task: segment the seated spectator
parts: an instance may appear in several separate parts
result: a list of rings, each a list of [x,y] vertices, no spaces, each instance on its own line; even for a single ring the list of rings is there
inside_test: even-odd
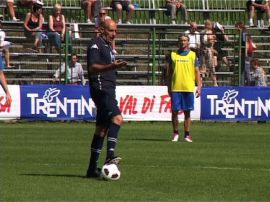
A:
[[[18,21],[20,20],[16,18],[14,6],[14,0],[6,0],[7,4],[7,6],[10,16],[13,22],[14,21]]]
[[[268,22],[269,28],[270,30],[270,13],[269,0],[247,0],[246,6],[247,6],[248,15],[249,21],[249,26],[253,27],[254,25],[254,21],[255,10],[257,10],[257,16],[258,22],[257,26],[260,28],[263,28],[264,24],[264,21],[261,19],[263,14],[266,13],[268,18]]]
[[[188,19],[188,15],[186,7],[183,1],[184,0],[166,0],[166,5],[165,3],[166,10],[167,8],[166,15],[167,15],[171,17],[171,20],[172,24],[176,24],[177,15],[179,11],[181,11],[185,24],[187,24]]]
[[[207,72],[210,74],[213,84],[213,86],[218,86],[217,81],[216,75],[217,59],[218,52],[214,48],[216,41],[216,36],[214,35],[209,35],[208,38],[208,42],[205,47],[205,63]]]
[[[218,86],[216,77],[217,57],[218,53],[216,49],[214,48],[216,41],[216,35],[214,34],[213,27],[213,22],[209,20],[205,21],[204,29],[201,33],[201,40],[200,55],[201,73],[204,78],[210,74],[214,86]]]
[[[259,60],[254,58],[254,59],[251,60],[251,84],[253,84],[255,86],[267,86],[266,81],[266,76],[264,71],[260,64]]]
[[[10,65],[10,61],[9,50],[10,42],[6,41],[5,42],[5,37],[6,35],[4,31],[2,29],[2,25],[0,20],[0,57],[2,57],[2,52],[4,53],[5,59],[5,63],[7,68],[11,68],[12,66]]]
[[[224,28],[220,23],[216,22],[213,27],[213,31],[216,36],[216,42],[214,46],[214,49],[218,52],[218,56],[217,58],[218,62],[218,66],[220,67],[222,62],[223,62],[227,65],[226,66],[230,68],[230,63],[226,55],[226,51],[223,50],[223,49],[228,41],[229,41],[228,35],[225,33],[225,29]]]
[[[96,19],[95,17],[95,32],[99,33],[99,31],[100,23],[106,21],[104,20],[108,20],[112,18],[111,17],[107,15],[107,14],[106,10],[102,8],[102,10],[101,8],[97,17]]]
[[[98,37],[100,33],[99,29],[100,27],[100,23],[111,19],[111,17],[107,15],[107,13],[105,9],[100,9],[98,17],[96,18],[95,25],[95,31],[97,34]],[[115,40],[113,40],[112,43],[113,53],[116,54],[117,54],[117,51],[115,49]]]
[[[32,11],[27,13],[26,16],[24,23],[25,36],[30,39],[32,39],[34,36],[34,48],[38,50],[42,47],[42,27],[44,22],[44,18],[42,14],[42,5],[38,3],[35,3],[33,6]]]
[[[200,36],[200,40],[201,44],[200,49],[200,58],[201,72],[204,74],[206,70],[206,49],[205,49],[209,42],[209,38],[213,35],[213,25],[212,21],[208,20],[206,20],[204,25],[204,29],[201,31]]]
[[[98,13],[101,7],[101,3],[100,0],[81,0],[81,6],[85,11],[87,19],[87,23],[93,24],[92,23],[92,19],[98,16],[97,12]]]
[[[191,22],[190,25],[190,29],[186,31],[185,30],[185,35],[187,35],[189,37],[190,41],[189,45],[191,50],[193,50],[195,53],[196,51],[197,57],[199,53],[200,43],[200,34],[197,30],[197,23],[195,22]]]
[[[130,19],[131,21],[131,17],[135,10],[135,8],[133,4],[132,5],[131,0],[112,0],[111,5],[112,9],[117,11],[118,20],[118,24],[121,24],[122,22],[122,12],[124,9],[127,13],[126,18],[126,24],[131,24]]]
[[[78,57],[77,54],[73,53],[71,57],[71,61],[67,66],[67,75],[68,83],[71,84],[84,85],[85,83],[84,74],[82,66],[78,61]],[[54,75],[55,79],[60,79],[62,74],[66,73],[65,72],[65,64],[66,63],[62,64],[60,68],[56,70],[55,74]]]
[[[61,5],[56,3],[53,9],[53,14],[49,16],[49,31],[47,34],[51,43],[55,46],[56,49],[59,53],[61,50],[61,42],[65,40],[66,25],[65,20],[65,16],[61,13],[62,9]]]

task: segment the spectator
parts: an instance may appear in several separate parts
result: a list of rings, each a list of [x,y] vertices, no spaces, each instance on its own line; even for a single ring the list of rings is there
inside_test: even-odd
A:
[[[12,101],[10,92],[9,91],[6,80],[5,76],[3,72],[4,67],[2,61],[2,57],[0,57],[0,83],[2,87],[6,94],[6,103],[4,104],[9,105],[10,105]]]
[[[209,38],[212,38],[212,35],[214,35],[213,30],[213,25],[212,21],[208,20],[206,20],[204,25],[204,29],[201,31],[200,40],[201,44],[200,49],[200,63],[202,76],[204,77],[206,73],[206,59],[207,55],[206,54],[207,52],[206,47],[209,46]],[[209,56],[208,57],[209,59]]]
[[[213,83],[213,86],[218,86],[217,81],[216,75],[217,59],[218,52],[214,48],[216,41],[216,36],[214,35],[209,35],[207,39],[208,39],[208,42],[205,47],[205,62],[206,68],[210,75]]]
[[[126,24],[131,24],[130,19],[131,21],[131,17],[135,10],[135,8],[131,2],[131,0],[112,0],[111,6],[114,11],[116,10],[117,12],[118,20],[118,24],[121,24],[122,22],[122,12],[124,9],[127,13],[126,18]]]
[[[101,4],[100,0],[81,0],[81,6],[85,11],[87,19],[87,23],[93,24],[92,23],[92,18],[97,16],[98,14],[96,13],[98,13],[101,6]]]
[[[2,52],[4,53],[5,59],[5,63],[7,68],[11,68],[12,66],[10,65],[10,61],[9,50],[10,42],[6,41],[5,42],[5,37],[6,35],[4,31],[2,29],[2,24],[0,20],[0,57],[2,57]]]
[[[26,37],[31,39],[32,38],[34,37],[34,48],[39,51],[42,46],[42,32],[41,32],[44,21],[44,18],[42,14],[42,5],[38,3],[35,3],[33,6],[32,11],[27,13],[26,16],[24,23],[25,35]]]
[[[61,50],[61,42],[64,41],[65,37],[66,28],[65,17],[61,12],[62,8],[60,4],[55,4],[53,10],[53,14],[49,16],[49,31],[47,34],[51,43],[55,46],[57,51],[60,52]]]
[[[101,22],[104,22],[106,20],[110,20],[111,18],[112,17],[108,16],[106,10],[102,8],[101,10],[100,8],[99,14],[95,20],[95,29],[96,33],[99,33],[99,29]]]
[[[167,10],[165,13],[166,13],[166,15],[170,16],[172,21],[171,20],[172,24],[176,24],[177,15],[178,11],[181,11],[185,24],[187,24],[188,19],[188,15],[186,7],[183,1],[184,0],[166,0],[166,2],[165,6]]]
[[[190,40],[189,44],[190,44],[189,46],[191,50],[195,52],[197,55],[198,57],[200,45],[200,34],[197,30],[197,23],[195,22],[191,22],[190,25],[190,29],[185,32],[185,36],[186,35],[188,36]]]
[[[105,9],[100,9],[98,17],[96,18],[95,25],[95,30],[97,34],[98,37],[100,33],[100,30],[99,30],[101,22],[103,22],[107,20],[110,20],[111,18],[111,17],[107,15],[107,13]],[[112,43],[113,53],[116,54],[117,54],[117,52],[115,48],[115,40],[113,40]]]
[[[71,58],[71,62],[67,65],[67,75],[68,83],[72,84],[83,85],[85,84],[84,73],[82,66],[78,61],[78,58],[77,54],[73,53]],[[62,64],[60,68],[56,70],[56,71],[54,75],[55,79],[59,79],[61,78],[61,74],[65,73],[65,64],[66,63]]]
[[[255,10],[257,10],[257,16],[258,22],[257,26],[260,28],[263,28],[264,24],[264,21],[261,19],[263,14],[266,13],[268,18],[268,23],[269,27],[268,27],[270,30],[270,13],[269,0],[247,0],[246,6],[247,6],[248,15],[249,21],[249,26],[253,27],[254,25],[254,21],[253,21],[255,13]]]
[[[13,22],[14,21],[18,21],[20,20],[16,18],[14,6],[14,0],[7,0],[6,3],[7,1],[7,5],[10,16]]]
[[[252,53],[248,53],[247,50],[246,46],[247,46],[248,39],[252,37],[248,34],[248,33],[247,29],[244,24],[243,22],[238,22],[235,24],[235,28],[240,32],[241,36],[241,64],[240,68],[241,76],[241,84],[244,85],[249,85],[250,83],[250,62],[252,58]]]
[[[266,81],[266,76],[264,71],[260,64],[259,60],[254,58],[254,59],[251,60],[251,71],[252,69],[251,76],[251,83],[255,86],[267,86]]]
[[[214,49],[218,52],[217,59],[218,63],[218,67],[220,67],[223,61],[225,63],[227,67],[230,67],[230,63],[226,55],[226,51],[223,50],[224,46],[229,40],[229,39],[228,35],[225,34],[225,30],[223,26],[217,22],[215,22],[213,27],[213,31],[216,36],[216,42],[214,46]]]

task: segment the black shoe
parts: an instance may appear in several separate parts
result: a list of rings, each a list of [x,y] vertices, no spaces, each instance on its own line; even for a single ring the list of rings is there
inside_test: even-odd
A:
[[[113,158],[108,158],[105,162],[105,164],[114,164],[118,165],[122,159],[121,157],[111,157]]]
[[[101,170],[102,169],[98,168],[93,172],[87,171],[86,178],[101,178],[102,177]]]

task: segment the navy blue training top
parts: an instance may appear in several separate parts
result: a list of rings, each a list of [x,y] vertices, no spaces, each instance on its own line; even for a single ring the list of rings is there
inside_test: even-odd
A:
[[[90,65],[97,64],[102,64],[104,65],[113,63],[115,60],[115,56],[112,50],[113,50],[110,44],[105,41],[102,37],[97,37],[92,40],[91,41],[88,47],[87,52],[87,67],[89,68]],[[101,90],[107,92],[115,91],[116,83],[116,74],[117,74],[116,70],[110,70],[106,71],[97,73],[90,73],[90,71],[88,71],[89,83],[91,88],[93,88]]]

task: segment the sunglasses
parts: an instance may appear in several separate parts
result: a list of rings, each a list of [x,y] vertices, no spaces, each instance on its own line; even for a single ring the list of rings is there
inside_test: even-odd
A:
[[[99,13],[99,15],[106,15],[106,13]]]

